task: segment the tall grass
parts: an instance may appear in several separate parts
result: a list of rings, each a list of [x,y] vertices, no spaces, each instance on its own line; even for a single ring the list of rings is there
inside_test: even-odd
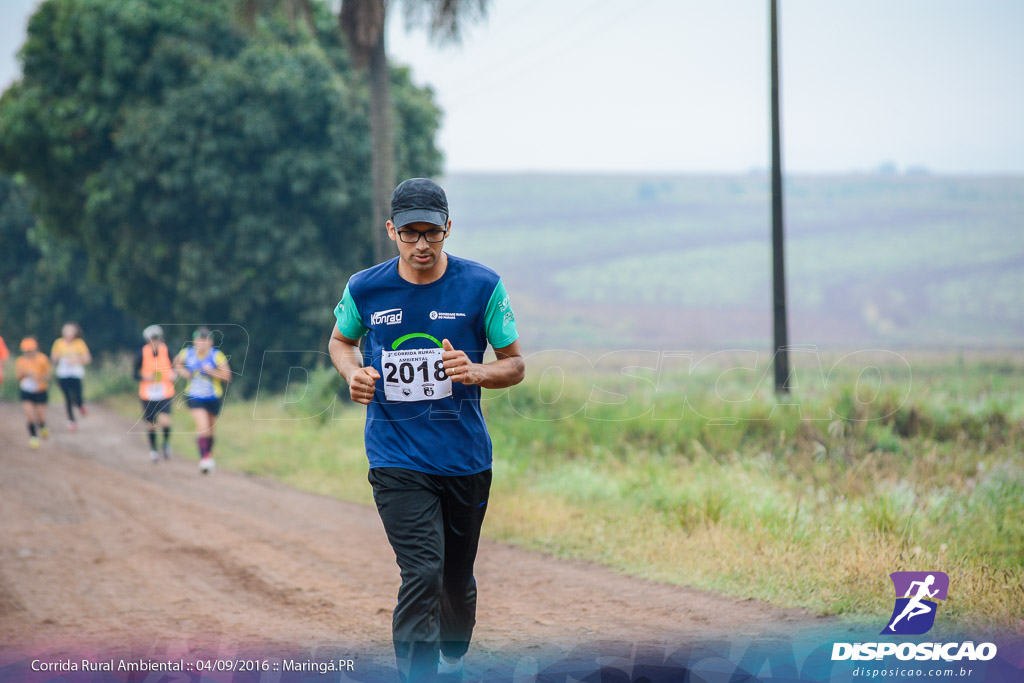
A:
[[[624,372],[595,371],[568,363],[531,366],[528,381],[508,391],[485,392],[484,408],[495,450],[494,489],[485,531],[490,537],[564,556],[596,561],[628,573],[860,619],[885,619],[892,607],[891,571],[939,569],[952,577],[949,598],[943,610],[946,626],[1019,627],[1024,621],[1024,372],[1014,363],[889,365],[867,371],[851,366],[824,378],[818,368],[800,368],[794,377],[794,397],[780,402],[758,373],[707,368],[675,373],[636,366]],[[345,387],[330,370],[312,372],[306,390],[228,403],[218,430],[218,460],[225,466],[272,477],[311,491],[372,505],[362,444],[362,409],[344,400]],[[178,443],[191,427],[186,413],[177,411]]]
[[[795,383],[806,389],[783,406],[766,388],[756,389],[716,370],[647,384],[602,377],[603,389],[627,399],[592,410],[593,386],[561,383],[558,401],[543,400],[556,392],[539,378],[490,408],[488,417],[498,454],[496,488],[516,502],[494,518],[490,533],[548,551],[595,560],[632,573],[810,608],[825,613],[878,617],[893,606],[887,575],[895,570],[941,570],[954,580],[947,613],[966,623],[1007,626],[1024,619],[1024,461],[1021,457],[1024,372],[998,363],[970,367],[880,368],[872,379],[852,370],[814,386],[815,373],[805,369]],[[583,411],[564,418],[572,404],[586,405]],[[616,419],[645,409],[651,412],[629,419]]]

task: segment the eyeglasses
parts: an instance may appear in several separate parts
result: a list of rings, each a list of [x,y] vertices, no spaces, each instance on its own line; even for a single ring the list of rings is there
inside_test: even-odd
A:
[[[414,244],[418,242],[421,236],[429,243],[435,243],[442,242],[445,238],[448,229],[434,228],[425,231],[405,230],[396,230],[397,235],[403,243]]]

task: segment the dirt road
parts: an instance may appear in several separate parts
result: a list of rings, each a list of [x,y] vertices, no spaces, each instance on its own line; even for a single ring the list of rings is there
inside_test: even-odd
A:
[[[222,469],[207,478],[199,475],[193,458],[180,456],[155,465],[149,462],[142,436],[128,433],[132,423],[97,405],[75,433],[67,432],[56,405],[50,407],[52,435],[38,450],[30,450],[19,406],[3,402],[0,411],[0,641],[9,653],[97,653],[117,648],[136,652],[232,654],[248,649],[350,652],[368,664],[391,665],[390,616],[399,582],[398,570],[375,510],[293,490],[279,484]],[[474,652],[493,653],[572,648],[582,642],[681,643],[696,639],[787,634],[823,623],[810,614],[622,576],[592,564],[559,560],[497,543],[483,542],[476,572],[481,593]],[[193,453],[189,437],[177,436],[177,449]]]

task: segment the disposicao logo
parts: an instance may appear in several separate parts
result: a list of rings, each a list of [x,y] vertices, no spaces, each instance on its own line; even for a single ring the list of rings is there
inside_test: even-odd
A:
[[[885,628],[879,635],[920,635],[929,631],[934,624],[939,600],[945,601],[949,587],[949,577],[942,571],[924,572],[895,572],[890,575],[896,594],[894,608]],[[997,646],[992,643],[981,643],[977,645],[971,641],[938,643],[934,642],[898,642],[834,643],[831,660],[835,661],[842,660],[881,660],[892,655],[901,660],[988,661],[997,655]]]
[[[894,586],[896,595],[895,605],[887,626],[879,634],[919,635],[928,632],[934,624],[939,600],[946,601],[949,585],[949,577],[945,573],[937,571],[928,572],[893,572],[890,576]]]

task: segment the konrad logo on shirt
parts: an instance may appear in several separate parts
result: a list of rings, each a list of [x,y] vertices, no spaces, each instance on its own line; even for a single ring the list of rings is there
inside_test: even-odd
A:
[[[402,321],[402,309],[396,308],[373,313],[370,321],[372,325],[391,325],[400,324]]]
[[[465,317],[467,314],[460,312],[443,312],[432,310],[429,315],[431,320],[453,320],[460,317]]]

